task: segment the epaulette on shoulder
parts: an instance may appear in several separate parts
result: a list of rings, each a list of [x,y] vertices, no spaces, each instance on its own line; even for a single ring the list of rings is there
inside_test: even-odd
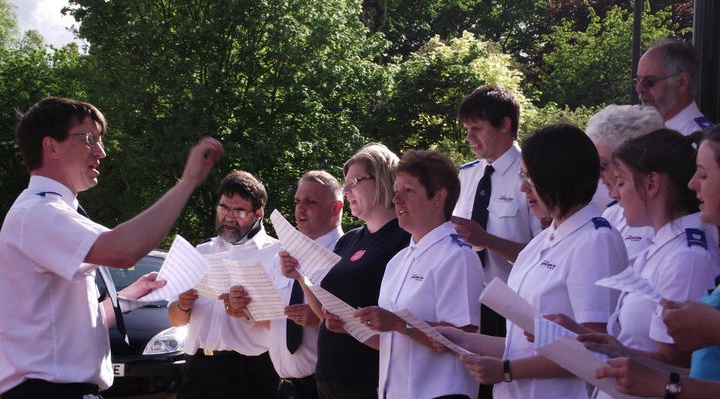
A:
[[[686,236],[688,247],[694,246],[699,246],[707,250],[707,241],[705,232],[699,229],[691,228],[686,228]]]
[[[460,166],[459,169],[460,170],[466,169],[471,167],[479,163],[481,161],[479,160],[476,160],[472,161]]]
[[[714,126],[712,122],[704,116],[699,116],[701,117],[694,118],[693,121],[699,126],[701,130],[710,130]]]
[[[602,227],[606,228],[611,229],[611,225],[605,218],[601,217],[595,217],[591,219],[594,225],[596,230]]]
[[[450,234],[451,237],[453,241],[459,245],[461,247],[465,246],[470,247],[471,247],[471,245],[467,243],[463,237],[459,234]]]

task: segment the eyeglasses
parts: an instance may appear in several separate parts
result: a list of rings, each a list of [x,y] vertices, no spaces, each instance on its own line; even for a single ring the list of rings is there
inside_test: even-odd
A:
[[[363,180],[374,179],[374,177],[372,176],[366,175],[368,176],[363,176],[350,178],[346,180],[342,187],[346,190],[352,189]]]
[[[85,143],[91,148],[95,148],[98,144],[100,144],[102,148],[102,140],[100,137],[96,137],[93,133],[88,132],[86,133],[72,133],[68,135],[73,136],[84,136]]]
[[[232,209],[219,203],[216,207],[216,212],[220,218],[224,218],[228,213],[228,212],[232,211],[233,216],[237,219],[244,219],[249,214],[254,211],[249,211],[242,209]]]
[[[645,89],[650,89],[654,87],[657,83],[665,79],[675,76],[679,74],[672,74],[662,77],[658,77],[650,75],[650,76],[639,77],[632,80],[633,87],[640,85]]]
[[[530,176],[525,173],[521,171],[519,173],[519,178],[520,176],[521,183],[525,183],[529,185],[530,186],[534,186],[534,182],[532,180]]]

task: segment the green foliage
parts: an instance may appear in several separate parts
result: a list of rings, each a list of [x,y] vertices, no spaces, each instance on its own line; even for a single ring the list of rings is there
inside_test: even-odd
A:
[[[0,0],[0,48],[6,49],[12,47],[17,38],[18,33],[18,29],[15,11],[15,6],[10,3],[6,0]]]
[[[14,127],[18,119],[16,112],[24,112],[39,99],[50,96],[68,96],[80,99],[86,98],[81,79],[82,69],[81,57],[74,44],[49,52],[35,34],[29,34],[19,47],[0,49],[0,124],[1,128],[0,133],[0,213],[3,219],[7,211],[19,193],[27,186],[28,176],[15,142]]]
[[[212,233],[214,194],[218,181],[232,168],[242,168],[262,179],[271,195],[267,209],[279,208],[289,216],[297,178],[306,170],[324,168],[337,175],[342,161],[367,140],[361,134],[361,121],[374,111],[373,96],[384,88],[385,73],[371,60],[381,51],[384,41],[369,35],[358,17],[360,8],[358,1],[332,0],[264,0],[215,2],[155,0],[110,3],[101,0],[74,0],[71,12],[81,23],[79,34],[91,43],[90,55],[102,73],[94,77],[92,99],[105,111],[111,124],[112,152],[105,163],[103,183],[87,194],[97,202],[99,219],[107,224],[128,218],[150,204],[179,176],[189,147],[202,135],[213,135],[225,143],[226,155],[216,171],[193,197],[177,228],[194,242]],[[130,189],[131,195],[121,195]]]
[[[545,66],[539,80],[538,88],[541,93],[541,103],[551,102],[566,105],[572,108],[582,106],[597,106],[610,103],[629,103],[631,59],[632,33],[633,18],[630,11],[617,7],[610,9],[604,18],[600,18],[595,12],[590,6],[591,20],[585,31],[574,31],[572,22],[567,20],[555,27],[553,33],[547,36],[551,49],[544,57]],[[651,43],[661,38],[673,37],[682,32],[678,27],[670,21],[671,15],[670,11],[662,11],[652,14],[646,11],[642,18],[642,35],[643,51]]]
[[[524,105],[529,104],[520,87],[522,75],[512,62],[510,56],[503,54],[495,44],[478,40],[470,32],[464,32],[462,36],[445,42],[436,37],[407,59],[391,66],[394,74],[385,114],[380,114],[376,138],[397,149],[412,148],[427,148],[433,144],[446,138],[465,137],[456,117],[457,106],[462,98],[480,85],[497,85],[506,87],[518,96],[518,100]]]

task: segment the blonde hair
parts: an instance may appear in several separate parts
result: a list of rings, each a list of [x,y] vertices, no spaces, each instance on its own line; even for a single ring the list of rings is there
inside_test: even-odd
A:
[[[375,184],[375,195],[373,205],[380,205],[389,208],[393,206],[393,199],[394,193],[393,186],[396,175],[399,160],[398,156],[388,149],[385,145],[377,143],[371,143],[364,146],[357,152],[344,164],[343,171],[344,175],[347,175],[348,169],[353,165],[357,163],[361,163],[366,167],[366,172],[374,178]]]

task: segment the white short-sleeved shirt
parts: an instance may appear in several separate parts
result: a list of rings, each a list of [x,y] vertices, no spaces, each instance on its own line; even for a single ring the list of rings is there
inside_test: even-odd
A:
[[[686,136],[698,130],[708,130],[713,127],[713,123],[706,118],[701,112],[695,102],[693,102],[677,114],[665,122],[666,127],[679,132]]]
[[[565,313],[580,323],[606,322],[616,304],[617,294],[606,288],[595,285],[596,280],[616,274],[627,266],[627,253],[619,232],[600,216],[597,206],[591,203],[573,214],[558,227],[551,225],[531,241],[520,254],[510,275],[508,285],[543,314]],[[562,398],[587,398],[588,393],[584,380],[574,377],[543,379],[520,379],[507,383],[495,384],[493,396],[498,399],[522,398],[527,399]],[[504,357],[508,359],[518,359],[535,355],[533,344],[527,341],[522,329],[508,321]]]
[[[206,349],[222,351],[234,351],[249,356],[256,356],[268,351],[268,330],[260,325],[243,318],[237,318],[227,315],[222,300],[199,297],[193,305],[185,347],[185,353],[192,355],[199,349]],[[203,254],[212,254],[228,252],[231,260],[259,259],[260,263],[272,279],[279,272],[275,259],[280,247],[278,239],[270,237],[262,227],[252,238],[244,243],[236,245],[230,244],[218,237],[214,237],[209,241],[198,246],[197,250]]]
[[[447,322],[458,327],[469,325],[479,326],[479,313],[477,309],[477,301],[482,290],[483,272],[479,259],[474,251],[458,235],[451,223],[447,222],[429,232],[417,243],[411,240],[410,245],[395,255],[387,265],[381,286],[378,303],[380,307],[392,311],[407,309],[419,318],[427,322]],[[405,334],[392,332],[380,334],[380,358],[379,395],[388,399],[402,399],[407,398],[422,399],[454,394],[461,394],[476,397],[478,384],[464,366],[457,355],[452,353],[439,353],[413,340]]]
[[[702,240],[692,232],[701,232],[716,228],[700,222],[699,214],[695,213],[676,219],[662,227],[653,239],[652,245],[639,255],[633,267],[665,298],[677,301],[695,300],[705,294],[716,275],[720,274],[720,251],[707,236]],[[629,347],[649,351],[657,351],[657,342],[670,343],[675,342],[668,334],[662,319],[660,306],[636,293],[623,293],[617,307],[608,324],[608,332],[618,338],[620,342]],[[690,236],[686,230],[691,229]]]
[[[653,228],[648,226],[642,227],[632,227],[628,226],[623,212],[623,208],[616,201],[606,208],[602,216],[611,223],[620,233],[627,248],[629,265],[632,265],[639,254],[649,247],[655,234]]]
[[[286,338],[287,334],[287,319],[278,319],[270,321],[269,354],[276,371],[281,378],[302,378],[314,374],[317,361],[317,341],[320,327],[303,327],[302,343],[295,353],[290,353],[287,348]],[[337,241],[344,234],[340,226],[315,240],[316,243],[329,250],[333,250]],[[293,280],[283,276],[281,273],[277,273],[275,281],[276,286],[280,292],[285,303],[289,303],[292,292]]]
[[[95,284],[95,265],[84,263],[84,259],[100,234],[108,229],[77,213],[77,200],[68,188],[56,181],[40,176],[31,176],[28,188],[21,193],[6,216],[0,234],[0,342],[0,395],[31,377],[59,383],[88,383],[98,385],[101,390],[109,387],[113,380],[108,331],[102,307],[98,302],[99,293]]]
[[[527,243],[541,231],[540,222],[530,211],[525,195],[520,191],[520,181],[519,174],[522,161],[519,145],[515,144],[491,164],[495,170],[491,177],[492,190],[488,208],[488,214],[487,231],[496,236],[518,243]],[[460,195],[453,214],[467,219],[471,219],[475,196],[479,182],[484,174],[485,168],[489,163],[485,160],[477,160],[460,167],[459,176],[461,187]],[[497,277],[506,282],[513,263],[489,250],[487,256],[487,264],[484,268],[485,281],[488,282]]]

